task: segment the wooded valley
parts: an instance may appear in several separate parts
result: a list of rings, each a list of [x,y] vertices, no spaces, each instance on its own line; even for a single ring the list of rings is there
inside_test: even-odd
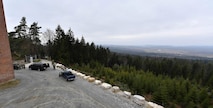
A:
[[[24,59],[26,55],[37,56],[37,58],[45,58],[46,56],[50,59],[63,64],[67,66],[88,74],[97,78],[105,81],[114,85],[118,85],[124,90],[128,90],[135,94],[139,94],[145,96],[147,100],[155,102],[166,107],[173,108],[213,108],[213,60],[195,60],[175,58],[141,56],[122,54],[112,52],[107,48],[100,45],[95,45],[95,43],[87,43],[83,36],[81,39],[75,38],[72,30],[70,29],[66,32],[62,29],[60,25],[57,26],[55,31],[47,31],[42,35],[47,37],[47,43],[43,45],[39,37],[41,36],[40,28],[37,23],[33,23],[29,28],[26,24],[26,19],[27,18],[23,17],[19,25],[15,27],[15,31],[9,32],[9,36],[12,55],[13,55],[13,59]]]

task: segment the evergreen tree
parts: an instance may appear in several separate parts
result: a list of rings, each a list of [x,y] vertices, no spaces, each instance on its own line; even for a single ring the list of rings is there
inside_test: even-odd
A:
[[[83,46],[87,45],[86,44],[84,37],[82,35],[81,39],[80,44]]]
[[[42,28],[38,26],[38,23],[34,22],[33,23],[30,27],[29,30],[29,34],[32,40],[36,42],[36,38],[39,38],[40,30]],[[38,42],[37,44],[39,44]]]
[[[26,38],[27,37],[27,33],[28,27],[26,24],[27,24],[26,19],[26,17],[22,17],[22,18],[19,25],[14,27],[16,34],[17,32],[18,37],[22,37]]]
[[[41,27],[38,26],[38,23],[34,22],[33,23],[30,27],[29,30],[29,36],[32,41],[32,45],[31,50],[32,48],[31,52],[32,50],[31,54],[36,56],[40,56],[39,51],[40,50],[39,47],[41,44],[41,42],[39,38],[41,38],[39,36],[40,32],[39,32],[41,28]]]
[[[71,27],[67,32],[66,34],[69,38],[70,36],[70,41],[72,45],[74,44],[75,40],[73,30],[72,32]]]

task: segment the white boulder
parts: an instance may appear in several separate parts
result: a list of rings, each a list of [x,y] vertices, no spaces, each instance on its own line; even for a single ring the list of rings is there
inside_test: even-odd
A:
[[[84,76],[83,79],[87,80],[87,79],[91,77],[89,76]]]
[[[76,75],[76,71],[74,70],[71,71],[71,72]]]
[[[133,98],[133,102],[134,102],[139,105],[144,105],[145,103],[145,98],[139,95],[134,95]]]
[[[112,88],[112,92],[116,93],[120,91],[120,88],[117,86],[113,86]]]
[[[66,70],[66,68],[63,64],[57,63],[56,64],[56,68],[63,70]]]
[[[113,86],[107,83],[102,83],[101,86],[103,89],[109,89]]]
[[[76,71],[76,75],[79,76],[82,74],[78,72],[77,73]]]
[[[124,92],[124,97],[125,97],[130,99],[131,97],[131,92],[125,91]]]
[[[87,79],[89,83],[90,82],[94,82],[95,80],[95,78],[91,77]]]
[[[68,68],[67,67],[67,71],[73,72],[72,71],[72,69]]]
[[[100,85],[102,82],[100,80],[96,80],[94,81],[95,85]]]
[[[148,102],[148,108],[165,108],[162,106],[152,102]]]
[[[79,72],[78,76],[82,78],[86,75]]]

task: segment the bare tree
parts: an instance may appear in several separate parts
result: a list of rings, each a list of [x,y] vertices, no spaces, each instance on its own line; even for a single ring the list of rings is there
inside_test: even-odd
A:
[[[54,31],[53,31],[49,29],[47,29],[43,34],[42,39],[43,43],[53,42],[52,41],[54,40],[55,36],[55,35]]]
[[[46,52],[47,50],[46,55],[47,53],[49,57],[51,57],[52,49],[51,51],[52,44],[53,46],[53,41],[55,37],[55,35],[54,31],[53,31],[49,29],[48,29],[43,33],[42,38],[43,43],[45,43],[47,48]]]

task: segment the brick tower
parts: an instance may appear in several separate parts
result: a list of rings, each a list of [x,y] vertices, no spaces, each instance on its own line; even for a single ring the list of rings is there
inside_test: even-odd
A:
[[[10,80],[14,79],[15,75],[14,77],[14,72],[13,67],[11,54],[10,47],[9,43],[8,36],[6,28],[5,16],[4,15],[3,4],[2,0],[0,0],[0,83],[3,83]]]

